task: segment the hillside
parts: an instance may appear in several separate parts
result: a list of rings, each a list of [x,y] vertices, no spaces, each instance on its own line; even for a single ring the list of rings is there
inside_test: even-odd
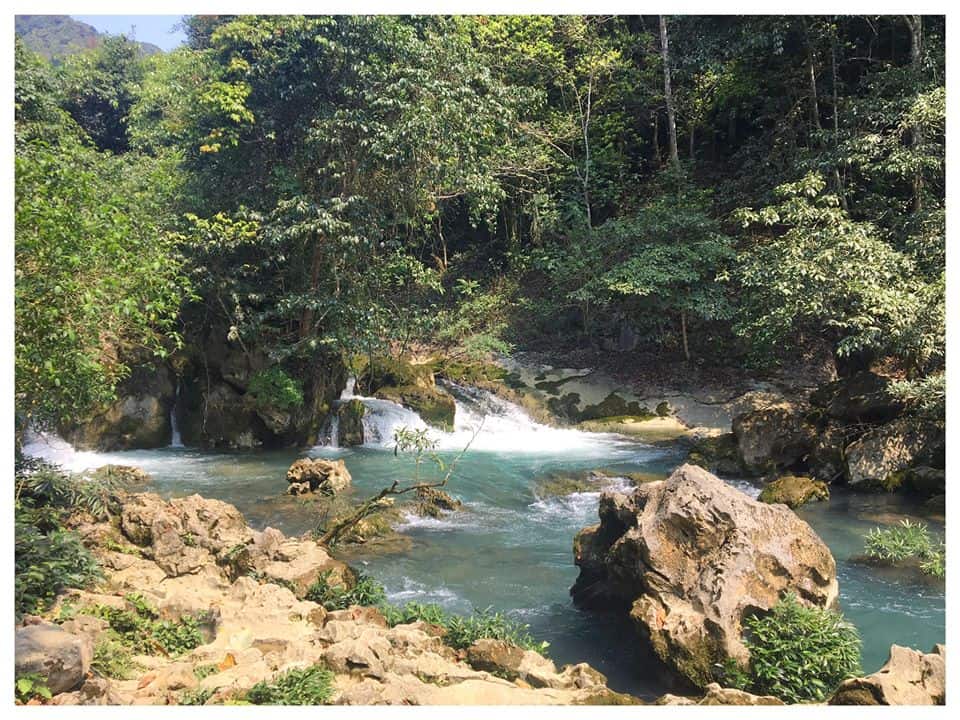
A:
[[[63,56],[99,45],[102,34],[90,25],[76,20],[66,15],[17,15],[15,19],[15,33],[31,49],[48,59]],[[163,51],[158,47],[150,43],[139,42],[145,55],[151,55]]]

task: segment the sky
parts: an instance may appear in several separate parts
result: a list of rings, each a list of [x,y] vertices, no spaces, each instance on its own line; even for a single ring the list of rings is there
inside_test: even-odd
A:
[[[166,51],[173,49],[185,41],[185,36],[182,30],[172,31],[174,26],[180,21],[181,16],[175,15],[71,15],[73,19],[89,24],[99,31],[115,35],[124,34],[129,38],[139,41],[151,43]],[[131,25],[135,29],[131,33]]]

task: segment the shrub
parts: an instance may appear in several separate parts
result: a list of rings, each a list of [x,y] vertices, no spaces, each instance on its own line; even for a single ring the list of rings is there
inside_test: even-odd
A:
[[[945,546],[942,540],[936,539],[924,523],[911,523],[909,519],[905,519],[897,525],[887,528],[875,528],[868,533],[865,539],[865,553],[870,557],[892,562],[900,562],[913,558],[918,559],[920,570],[941,579],[945,578]]]
[[[36,613],[49,606],[60,592],[69,587],[83,588],[100,576],[99,566],[76,534],[63,528],[61,524],[61,512],[51,508],[35,508],[18,501],[15,505],[15,613],[18,618],[25,614]]]
[[[290,377],[283,369],[278,366],[273,367],[257,372],[251,378],[246,392],[252,396],[259,407],[276,407],[284,409],[291,409],[303,405],[303,393],[299,382]]]
[[[156,654],[160,652],[173,656],[181,655],[203,644],[199,618],[187,615],[176,621],[159,621],[157,611],[152,607],[138,594],[125,596],[134,609],[117,608],[104,605],[95,605],[84,608],[81,612],[106,620],[118,641],[125,647],[139,654]]]
[[[320,604],[327,610],[338,610],[345,609],[353,605],[368,606],[379,606],[386,604],[386,595],[383,586],[374,579],[364,575],[359,575],[353,588],[349,589],[339,585],[330,585],[329,580],[329,571],[322,574],[308,589],[305,596],[307,600]]]
[[[247,693],[246,700],[256,705],[323,705],[330,699],[333,691],[332,685],[334,676],[332,672],[320,665],[316,665],[305,668],[290,670],[275,677],[270,682],[262,681],[253,686]]]
[[[844,679],[859,674],[861,641],[856,628],[838,613],[821,608],[804,606],[793,593],[784,596],[768,614],[749,617],[745,623],[744,641],[750,653],[749,667],[738,669],[731,666],[726,667],[725,683],[759,694],[773,695],[787,702],[823,701]]]
[[[96,642],[91,668],[94,672],[103,677],[122,680],[130,679],[141,667],[133,661],[131,650],[123,644],[115,634],[107,632]]]
[[[455,649],[465,649],[480,639],[503,640],[519,647],[545,655],[550,644],[545,641],[538,641],[529,634],[528,625],[516,622],[500,612],[495,612],[490,608],[475,611],[472,615],[465,617],[447,612],[436,604],[421,604],[411,602],[402,607],[388,606],[383,608],[386,619],[391,626],[399,624],[421,621],[440,626],[445,629],[444,642]]]

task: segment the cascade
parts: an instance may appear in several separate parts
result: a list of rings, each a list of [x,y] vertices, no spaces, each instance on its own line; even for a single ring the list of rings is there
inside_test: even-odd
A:
[[[184,447],[181,437],[176,414],[176,409],[179,402],[181,388],[181,384],[178,378],[175,395],[175,401],[170,410],[171,438],[170,447],[179,448]]]

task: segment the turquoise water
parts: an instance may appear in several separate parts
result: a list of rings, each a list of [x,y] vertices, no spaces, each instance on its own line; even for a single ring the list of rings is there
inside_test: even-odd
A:
[[[411,544],[399,552],[371,554],[362,549],[347,551],[345,559],[384,584],[392,601],[434,602],[458,613],[491,606],[529,624],[533,635],[551,642],[550,655],[559,664],[586,661],[608,676],[612,688],[648,697],[678,688],[661,665],[644,650],[624,619],[576,610],[567,593],[578,572],[572,561],[572,539],[580,528],[596,522],[598,493],[578,493],[562,498],[537,498],[536,479],[552,472],[595,469],[668,473],[682,460],[679,447],[654,447],[615,436],[539,428],[511,411],[487,418],[473,448],[460,461],[447,489],[466,504],[465,510],[439,519],[411,518],[401,529]],[[302,454],[294,451],[217,453],[178,448],[105,454],[72,454],[63,448],[45,454],[68,465],[116,462],[141,466],[153,476],[154,489],[167,497],[195,493],[235,503],[254,527],[273,526],[293,535],[315,527],[319,514],[309,502],[283,496],[286,469],[297,456],[343,457],[354,481],[353,493],[361,498],[397,478],[408,478],[413,468],[409,458],[397,457],[385,444],[346,449],[319,447]],[[873,672],[885,662],[891,642],[927,650],[946,638],[943,583],[926,583],[849,562],[862,548],[862,536],[869,528],[920,512],[895,496],[853,495],[835,489],[833,501],[809,506],[799,511],[829,545],[837,560],[842,609],[864,636],[864,671]],[[456,432],[442,438],[443,456],[449,461],[472,435],[467,421],[484,417],[480,407],[474,406]],[[386,408],[387,420],[382,414],[370,420],[384,436],[392,424],[412,420],[402,411]],[[728,480],[754,497],[758,490],[746,480]],[[495,450],[500,443],[509,451]]]

